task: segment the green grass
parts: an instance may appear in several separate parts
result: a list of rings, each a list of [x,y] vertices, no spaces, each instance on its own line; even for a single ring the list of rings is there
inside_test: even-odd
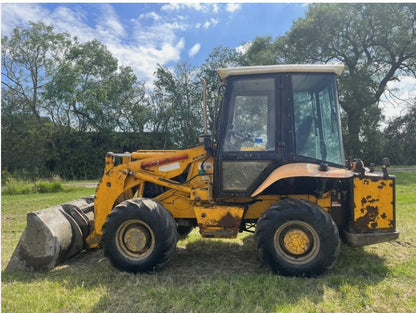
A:
[[[19,180],[11,179],[6,182],[4,187],[2,187],[2,195],[19,195],[37,193],[42,193],[40,194],[49,193],[68,192],[76,190],[78,187],[79,182],[73,182],[64,184],[60,181],[36,180],[38,181],[32,182],[25,181]]]
[[[127,274],[114,269],[103,255],[102,249],[91,250],[77,256],[49,272],[2,272],[2,312],[206,312],[404,312],[416,312],[416,176],[416,172],[406,173],[397,173],[397,225],[402,234],[397,241],[360,248],[353,248],[343,245],[336,265],[329,273],[317,278],[299,278],[283,277],[272,274],[269,268],[259,262],[255,249],[254,236],[250,234],[241,234],[236,240],[202,240],[195,229],[186,239],[179,240],[176,256],[163,270],[150,274]],[[2,269],[6,265],[25,226],[25,216],[27,212],[43,208],[94,193],[94,189],[82,189],[64,193],[48,194],[2,195]]]

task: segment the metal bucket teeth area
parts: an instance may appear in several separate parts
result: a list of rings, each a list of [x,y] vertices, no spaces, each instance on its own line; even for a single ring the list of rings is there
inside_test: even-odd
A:
[[[27,214],[27,226],[5,270],[26,270],[30,271],[41,270],[49,270],[53,268],[58,264],[81,252],[84,248],[84,240],[91,230],[94,218],[93,205],[94,197],[88,197],[49,208]]]

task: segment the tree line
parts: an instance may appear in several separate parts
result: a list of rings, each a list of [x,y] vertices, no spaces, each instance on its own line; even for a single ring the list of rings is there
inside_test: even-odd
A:
[[[2,94],[1,98],[2,140],[2,170],[21,176],[36,178],[56,175],[68,179],[98,178],[102,175],[105,151],[119,152],[147,149],[184,148],[196,144],[202,129],[202,90],[200,78],[204,77],[208,81],[209,126],[211,130],[215,119],[218,89],[222,87],[215,70],[221,67],[297,63],[319,63],[342,62],[347,67],[339,80],[340,103],[342,110],[344,144],[347,155],[378,163],[387,155],[393,163],[416,164],[415,130],[416,126],[416,99],[411,100],[407,114],[388,122],[384,130],[379,127],[383,117],[379,104],[388,88],[388,83],[404,75],[416,76],[416,4],[389,4],[310,4],[305,17],[297,20],[285,35],[274,38],[267,36],[255,37],[244,52],[221,46],[214,48],[203,65],[196,66],[186,62],[178,62],[173,70],[159,65],[154,74],[153,89],[146,88],[130,67],[120,66],[118,61],[104,45],[97,40],[81,43],[66,33],[58,33],[42,22],[33,22],[26,28],[16,27],[10,36],[2,36]]]

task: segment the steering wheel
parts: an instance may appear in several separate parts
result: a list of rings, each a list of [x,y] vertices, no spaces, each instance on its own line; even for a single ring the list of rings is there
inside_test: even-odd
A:
[[[241,148],[242,144],[242,143],[247,142],[253,143],[253,136],[251,135],[241,136],[241,135],[236,133],[233,131],[231,131],[230,134],[230,143],[234,146]],[[231,143],[232,140],[231,137],[236,139],[235,140],[235,141]]]

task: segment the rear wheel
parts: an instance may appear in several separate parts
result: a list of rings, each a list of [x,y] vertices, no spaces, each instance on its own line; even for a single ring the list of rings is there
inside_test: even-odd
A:
[[[298,199],[293,199],[287,198],[272,205],[269,209],[264,212],[262,216],[258,221],[256,229],[256,247],[262,259],[278,274],[294,276],[312,276],[319,275],[332,268],[339,254],[340,243],[338,230],[330,215],[318,206],[310,202]]]
[[[131,199],[123,202],[116,206],[113,211],[109,214],[103,228],[103,239],[104,253],[115,267],[121,270],[131,272],[147,272],[164,266],[172,256],[176,248],[177,237],[176,224],[173,218],[167,210],[158,202],[148,199]]]

